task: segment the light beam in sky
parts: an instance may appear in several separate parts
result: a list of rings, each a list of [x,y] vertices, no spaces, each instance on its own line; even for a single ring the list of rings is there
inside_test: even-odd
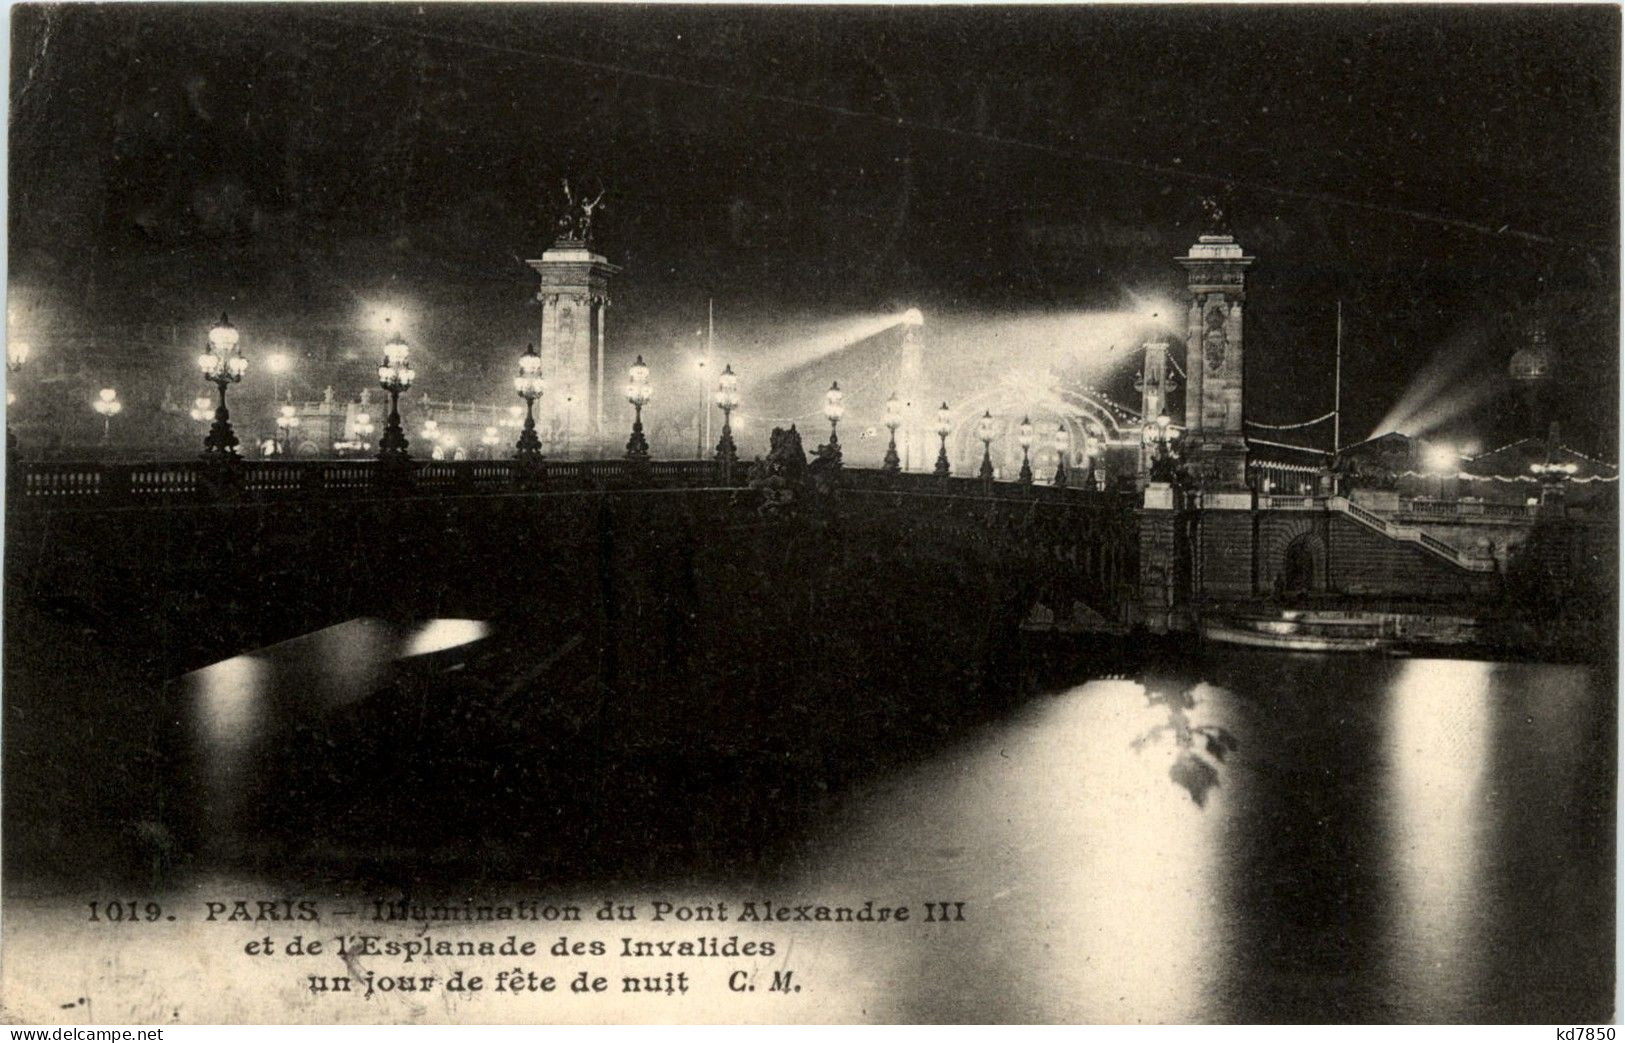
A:
[[[1458,331],[1440,346],[1368,437],[1374,437],[1393,430],[1412,435],[1433,429],[1467,411],[1486,398],[1485,379],[1490,372],[1482,370],[1465,381],[1474,391],[1464,395],[1460,386],[1464,376],[1476,361],[1481,363],[1487,353],[1487,336],[1482,328],[1475,326]],[[1492,378],[1498,382],[1500,371],[1496,366]],[[1441,395],[1448,390],[1452,393],[1441,399]]]

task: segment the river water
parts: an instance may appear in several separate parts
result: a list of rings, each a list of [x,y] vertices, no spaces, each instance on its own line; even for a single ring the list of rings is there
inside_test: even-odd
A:
[[[299,974],[272,975],[240,956],[242,939],[189,913],[212,896],[304,895],[361,910],[379,879],[199,860],[165,883],[164,906],[183,910],[178,922],[117,934],[69,915],[88,895],[10,886],[7,994],[73,1002],[81,985],[53,979],[64,963],[125,968],[129,990],[83,984],[101,997],[95,1020],[537,1020],[781,1020],[1159,1022],[1600,1022],[1613,1014],[1615,709],[1611,677],[1585,666],[1278,654],[1236,650],[1060,687],[905,754],[847,766],[782,818],[747,814],[795,787],[759,770],[648,797],[644,818],[588,814],[601,853],[658,834],[673,856],[627,873],[612,858],[549,862],[545,848],[576,844],[568,791],[518,793],[467,845],[524,839],[537,852],[534,873],[463,881],[438,896],[536,895],[589,910],[586,923],[527,927],[537,940],[723,938],[775,942],[772,960],[654,960],[643,973],[688,972],[694,990],[612,1008],[546,995],[510,999],[382,996],[343,1006],[304,993]],[[293,706],[352,704],[380,682],[390,661],[480,645],[483,626],[446,620],[402,634],[365,620],[266,655],[239,657],[192,676],[183,723],[195,749],[190,792],[213,840],[255,830],[243,804],[247,780],[268,762],[251,748]],[[746,901],[910,906],[907,924],[741,923]],[[610,897],[648,912],[655,900],[727,917],[711,920],[596,924],[589,912]],[[678,849],[730,829],[776,835],[685,861]],[[624,962],[542,958],[531,962],[551,972],[627,973]],[[176,950],[218,952],[207,973],[223,987],[198,992]],[[514,925],[437,926],[443,937],[506,937]],[[963,903],[963,920],[925,924],[925,902]],[[793,970],[797,991],[765,995],[770,970]],[[442,768],[435,785],[482,793],[474,780]],[[733,994],[725,983],[740,968],[763,990]]]

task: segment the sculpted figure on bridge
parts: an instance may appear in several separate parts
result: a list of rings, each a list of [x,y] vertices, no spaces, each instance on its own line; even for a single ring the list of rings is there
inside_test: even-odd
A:
[[[559,238],[586,243],[590,238],[594,211],[600,207],[605,192],[601,186],[597,196],[589,200],[584,194],[578,199],[572,191],[569,181],[564,179],[562,186],[566,202],[566,212],[558,218]]]
[[[793,424],[789,430],[775,428],[770,435],[770,450],[766,461],[759,457],[753,463],[750,474],[750,487],[762,491],[765,500],[759,509],[763,515],[776,514],[793,506],[797,494],[804,486],[807,478],[808,464],[799,433]]]

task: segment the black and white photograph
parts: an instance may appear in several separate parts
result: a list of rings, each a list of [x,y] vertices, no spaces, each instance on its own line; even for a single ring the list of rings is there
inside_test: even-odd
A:
[[[1617,939],[1621,7],[1617,4],[835,4],[67,2],[8,7],[3,578],[0,668],[0,1022],[52,1030],[264,1025],[1519,1025],[1610,1040],[1619,1014]]]

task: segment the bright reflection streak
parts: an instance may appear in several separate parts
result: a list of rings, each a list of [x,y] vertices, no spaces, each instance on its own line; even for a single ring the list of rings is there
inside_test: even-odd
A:
[[[1075,808],[1087,844],[1053,852],[1056,907],[1075,911],[1070,933],[1084,941],[1075,986],[1093,1001],[1099,1020],[1178,1022],[1197,1020],[1206,1009],[1225,947],[1215,855],[1222,845],[1226,813],[1222,784],[1201,809],[1168,776],[1179,749],[1170,739],[1134,749],[1133,741],[1168,719],[1166,711],[1148,706],[1144,688],[1130,681],[1090,683],[1080,694],[1076,726],[1080,760],[1056,795]],[[1202,687],[1191,723],[1204,724],[1218,690]]]
[[[1386,950],[1393,961],[1392,976],[1408,983],[1408,995],[1419,1005],[1398,1019],[1456,1021],[1473,1008],[1475,984],[1466,977],[1483,963],[1471,954],[1478,948],[1477,922],[1487,908],[1483,887],[1484,838],[1490,811],[1485,784],[1491,710],[1486,704],[1493,664],[1460,660],[1415,660],[1408,663],[1388,692],[1386,749],[1390,792],[1384,803],[1390,814],[1391,857],[1398,894]]]
[[[182,679],[181,693],[187,704],[183,713],[192,722],[194,738],[188,755],[193,774],[198,781],[205,836],[224,837],[241,818],[241,811],[253,783],[254,753],[273,724],[269,719],[270,665],[261,657],[243,654],[190,673]]]
[[[1037,703],[997,732],[998,740],[930,761],[853,798],[863,817],[843,820],[831,843],[790,882],[790,889],[824,893],[850,886],[855,866],[878,868],[897,892],[931,896],[955,883],[981,915],[957,935],[923,935],[909,946],[875,945],[867,936],[818,935],[812,942],[823,959],[838,955],[860,978],[888,986],[863,1011],[867,1020],[908,1020],[929,1009],[934,1020],[972,1021],[992,1010],[1013,1021],[1186,1022],[1211,1017],[1219,982],[1231,957],[1228,871],[1231,861],[1235,772],[1228,763],[1203,809],[1168,774],[1177,752],[1168,737],[1135,750],[1134,741],[1170,719],[1166,710],[1148,705],[1145,689],[1136,682],[1102,679]],[[1232,724],[1217,718],[1232,705],[1228,691],[1201,685],[1191,724]]]
[[[406,638],[401,656],[407,658],[437,652],[475,642],[488,636],[489,626],[482,621],[463,619],[436,619],[428,622]]]

